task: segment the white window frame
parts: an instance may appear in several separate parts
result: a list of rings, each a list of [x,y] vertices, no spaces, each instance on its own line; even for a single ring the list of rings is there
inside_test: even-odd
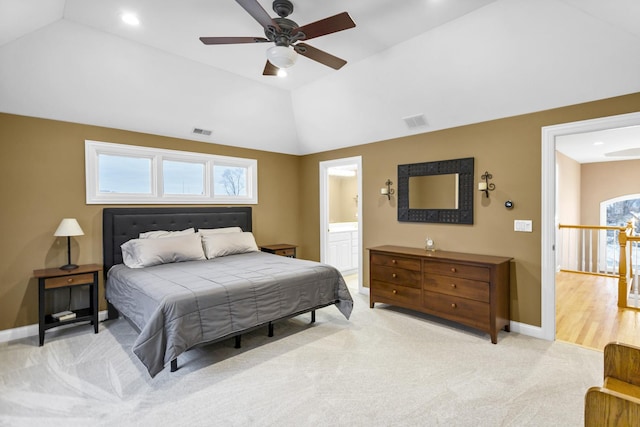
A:
[[[86,204],[258,204],[257,169],[257,160],[252,159],[213,155],[192,152],[144,147],[89,140],[85,140],[85,162]],[[151,194],[99,193],[99,155],[108,155],[128,157],[142,157],[151,159]],[[204,186],[202,195],[184,194],[164,194],[163,188],[164,184],[162,167],[164,160],[183,162],[199,163],[204,165]],[[245,168],[247,172],[246,195],[230,196],[215,196],[213,192],[213,166],[228,166]]]

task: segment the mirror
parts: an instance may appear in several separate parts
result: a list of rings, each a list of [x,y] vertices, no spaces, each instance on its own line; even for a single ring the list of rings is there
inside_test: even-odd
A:
[[[409,209],[458,209],[458,186],[459,174],[444,174],[442,175],[419,176],[409,177]]]
[[[398,165],[398,221],[464,224],[473,224],[474,166],[474,158],[465,158],[449,160],[402,165]]]

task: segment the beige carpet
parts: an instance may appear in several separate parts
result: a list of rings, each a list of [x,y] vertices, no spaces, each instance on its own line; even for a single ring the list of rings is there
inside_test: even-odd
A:
[[[316,325],[308,326],[309,314],[276,325],[276,338],[266,338],[266,330],[245,335],[242,350],[233,349],[233,340],[191,350],[179,359],[180,369],[172,374],[167,368],[152,380],[130,350],[136,333],[125,319],[100,324],[100,334],[93,334],[90,325],[47,332],[44,347],[37,347],[37,337],[0,344],[0,426],[77,426],[98,425],[143,426],[473,426],[582,426],[583,396],[589,386],[601,384],[603,353],[560,342],[549,342],[501,331],[498,345],[491,344],[488,335],[437,320],[380,305],[371,311],[366,296],[354,294],[355,308],[351,320],[346,321],[334,306],[318,311]]]

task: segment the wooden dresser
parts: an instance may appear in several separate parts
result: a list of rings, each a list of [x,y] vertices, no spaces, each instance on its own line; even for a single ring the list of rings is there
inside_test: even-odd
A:
[[[510,260],[513,258],[442,251],[427,251],[423,249],[398,246],[378,246],[370,249],[370,307],[374,308],[376,302],[390,304],[411,309],[457,322],[484,331],[490,334],[492,343],[496,344],[499,329],[509,331],[510,281]]]

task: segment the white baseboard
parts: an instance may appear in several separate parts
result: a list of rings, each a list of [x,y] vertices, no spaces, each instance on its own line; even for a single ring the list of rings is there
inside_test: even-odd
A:
[[[39,332],[39,324],[34,324],[11,329],[0,331],[0,343],[2,343],[25,338],[33,336],[38,336]],[[108,312],[106,310],[98,312],[98,318],[99,322],[103,321],[107,319]],[[74,325],[69,323],[69,325],[62,326],[59,328],[71,327]]]
[[[38,324],[35,324],[26,326],[0,331],[0,343],[21,339],[33,336],[37,336],[39,331]],[[547,339],[544,335],[541,327],[534,326],[518,322],[512,321],[510,323],[510,330],[513,332],[518,333],[536,338]],[[101,322],[107,319],[108,311],[99,311],[99,321]],[[369,288],[363,288],[359,291],[364,294],[368,294]],[[64,327],[70,327],[74,324],[63,326]]]
[[[361,287],[363,288],[359,288],[358,292],[361,294],[366,295],[370,295],[370,288],[368,287]]]
[[[542,339],[549,339],[545,335],[543,329],[540,327],[518,322],[512,321],[510,323],[510,331],[537,338]]]

